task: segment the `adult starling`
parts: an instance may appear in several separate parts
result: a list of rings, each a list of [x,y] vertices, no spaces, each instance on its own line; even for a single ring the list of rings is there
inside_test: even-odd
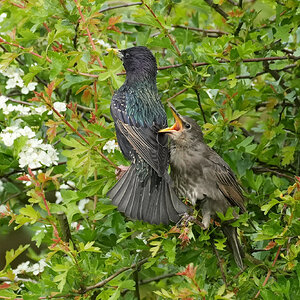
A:
[[[157,67],[155,58],[148,48],[139,46],[118,51],[126,71],[126,81],[113,96],[111,104],[111,114],[114,120],[117,138],[121,150],[126,159],[131,160],[131,166],[116,184],[108,193],[114,205],[118,206],[119,211],[124,212],[126,216],[154,224],[177,222],[186,211],[186,207],[178,198],[172,188],[168,170],[169,160],[168,137],[157,132],[161,129],[167,127],[167,119],[165,111],[159,97],[156,82]]]
[[[216,212],[220,212],[225,215],[228,208],[232,206],[237,206],[243,214],[246,210],[244,204],[244,198],[240,187],[236,180],[235,176],[228,164],[214,151],[210,147],[204,143],[202,130],[194,119],[181,115],[171,106],[172,112],[175,118],[176,122],[172,127],[160,130],[161,133],[165,133],[169,135],[171,139],[170,153],[171,176],[174,182],[175,190],[178,196],[187,197],[194,206],[200,207],[202,214],[202,227],[206,230],[209,226],[211,217],[216,216]],[[243,269],[243,263],[242,258],[244,254],[237,235],[237,229],[224,222],[222,225],[222,229],[233,252],[234,258],[239,267]]]

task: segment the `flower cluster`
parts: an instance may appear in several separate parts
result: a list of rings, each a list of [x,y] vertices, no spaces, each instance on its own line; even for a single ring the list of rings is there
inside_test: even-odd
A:
[[[33,273],[33,275],[38,275],[38,274],[43,272],[46,266],[48,266],[48,265],[45,261],[45,259],[41,259],[39,262],[34,264],[30,266],[30,262],[28,261],[19,264],[17,268],[13,270],[13,273],[16,275],[26,273]]]
[[[101,46],[105,48],[111,48],[111,45],[103,40],[101,39],[97,40],[99,39],[95,39],[95,43],[100,45]]]
[[[112,153],[110,152],[115,153],[113,152],[117,149],[118,151],[119,147],[115,140],[111,140],[109,141],[103,146],[103,150],[105,150],[109,153]]]
[[[44,144],[42,140],[34,138],[35,139],[29,139],[26,143],[22,150],[19,154],[19,167],[23,168],[28,165],[32,169],[41,167],[43,165],[48,167],[52,165],[52,164],[56,165],[58,160],[58,155],[56,149],[52,145],[48,144]]]
[[[14,141],[18,138],[22,136],[24,137],[28,137],[29,139],[35,137],[35,132],[32,131],[30,127],[26,126],[23,128],[19,126],[21,122],[16,122],[15,125],[8,127],[5,128],[0,134],[0,138],[5,145],[9,147],[13,145]]]
[[[16,139],[20,137],[26,137],[28,138],[24,146],[19,154],[19,167],[23,168],[27,166],[33,169],[41,167],[43,165],[48,167],[53,164],[57,164],[58,160],[58,154],[56,150],[52,145],[48,144],[44,144],[42,140],[35,138],[35,132],[32,131],[30,127],[26,126],[24,128],[20,127],[21,119],[15,125],[5,128],[0,134],[0,138],[6,146],[11,147]]]
[[[24,74],[23,70],[13,66],[11,66],[5,69],[2,69],[0,65],[0,73],[5,76],[9,78],[6,83],[5,89],[11,89],[17,87],[21,88],[21,93],[24,94],[28,94],[29,92],[30,91],[34,91],[37,84],[36,82],[32,82],[25,86],[22,77]]]

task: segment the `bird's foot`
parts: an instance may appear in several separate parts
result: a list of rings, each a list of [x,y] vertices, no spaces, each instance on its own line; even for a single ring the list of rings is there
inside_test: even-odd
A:
[[[126,172],[129,168],[129,166],[120,165],[119,167],[118,165],[118,170],[117,168],[115,172],[117,180],[120,180],[122,177]]]
[[[199,221],[196,217],[192,216],[187,213],[185,213],[182,218],[181,217],[180,224],[181,224],[186,227],[187,227],[189,222],[196,224],[202,228],[203,229],[207,229],[203,223]]]

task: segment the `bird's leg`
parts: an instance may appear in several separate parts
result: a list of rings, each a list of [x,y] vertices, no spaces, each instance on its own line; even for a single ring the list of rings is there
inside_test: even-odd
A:
[[[119,168],[115,170],[115,172],[117,180],[120,180],[122,177],[126,172],[129,168],[129,166],[128,166],[121,165],[117,167]]]
[[[196,217],[192,216],[187,213],[184,213],[184,214],[180,221],[180,224],[184,224],[184,226],[188,226],[188,224],[189,222],[194,223],[201,227],[202,229],[206,229],[203,223],[199,221]]]

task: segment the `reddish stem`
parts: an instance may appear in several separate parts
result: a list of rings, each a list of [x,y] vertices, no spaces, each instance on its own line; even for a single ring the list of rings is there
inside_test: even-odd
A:
[[[280,245],[277,251],[276,255],[272,264],[272,267],[274,267],[279,256],[281,248],[283,247]],[[262,286],[264,287],[267,283],[271,275],[272,271],[270,268],[265,279]],[[255,296],[254,299],[258,298],[260,294],[261,291],[259,290]]]
[[[23,50],[26,50],[26,48],[14,43],[11,43],[6,41],[1,38],[0,39],[0,44],[2,43],[12,46],[16,47]],[[44,57],[32,51],[27,52],[42,59],[44,59]],[[52,63],[52,60],[47,57],[45,58],[48,62]]]
[[[150,7],[150,6],[147,5],[144,0],[142,0],[142,2],[150,12],[153,16],[164,32],[168,37],[171,43],[175,49],[179,57],[180,55],[181,57],[181,53],[175,42],[175,41],[172,37],[168,32],[166,28],[165,28],[157,17],[154,12]]]
[[[88,30],[88,26],[86,26],[86,30],[89,38],[90,43],[94,51],[96,51],[96,48],[94,43],[89,29]],[[77,0],[74,0],[75,3],[77,7],[79,13],[81,17],[82,22],[85,23],[85,19],[83,15],[80,7]],[[102,62],[101,62],[99,57],[97,55],[96,59],[100,67],[103,68],[103,66]]]

